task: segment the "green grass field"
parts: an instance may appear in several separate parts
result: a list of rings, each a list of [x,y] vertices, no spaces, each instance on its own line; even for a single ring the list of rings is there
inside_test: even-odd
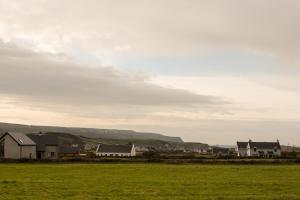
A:
[[[160,164],[0,164],[0,199],[109,199],[203,199],[260,199],[264,200],[269,199],[300,199],[300,165],[182,165]]]

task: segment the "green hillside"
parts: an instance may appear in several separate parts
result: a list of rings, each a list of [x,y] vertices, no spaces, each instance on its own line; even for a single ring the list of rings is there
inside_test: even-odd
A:
[[[86,128],[65,127],[47,126],[41,126],[23,125],[19,124],[1,123],[0,121],[0,132],[12,131],[17,132],[28,133],[49,132],[67,133],[88,138],[101,139],[125,140],[157,140],[161,141],[170,142],[182,143],[184,141],[179,137],[174,137],[166,136],[161,134],[153,133],[138,132],[131,130],[104,129]]]

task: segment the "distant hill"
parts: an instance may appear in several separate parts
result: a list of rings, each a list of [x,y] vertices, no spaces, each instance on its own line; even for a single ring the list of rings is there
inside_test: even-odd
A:
[[[65,127],[47,126],[37,126],[17,124],[5,123],[0,122],[0,133],[9,132],[9,131],[14,132],[30,133],[47,132],[69,133],[70,134],[83,137],[95,139],[99,139],[122,140],[157,140],[167,142],[179,143],[183,143],[183,140],[179,137],[173,137],[167,136],[160,134],[154,133],[138,132],[131,130],[104,129],[86,128]]]

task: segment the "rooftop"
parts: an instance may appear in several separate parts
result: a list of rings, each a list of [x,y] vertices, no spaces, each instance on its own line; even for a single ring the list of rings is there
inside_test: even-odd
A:
[[[30,137],[37,145],[37,151],[45,151],[45,147],[48,146],[57,146],[58,144],[58,140],[57,136],[45,134],[29,134],[28,137]]]
[[[133,145],[111,145],[103,144],[99,144],[98,148],[97,149],[97,153],[130,153],[132,149]]]
[[[237,145],[237,147],[240,148],[247,148],[248,142],[239,142],[238,140]]]
[[[7,133],[9,132],[6,133],[0,137],[4,137],[6,135],[10,135],[19,145],[24,146],[35,146],[36,144],[35,142],[31,140],[28,136],[22,133],[12,132]]]
[[[272,149],[276,148],[280,149],[281,147],[280,148],[280,143],[278,142],[253,142],[251,141],[249,142],[250,148],[254,148],[255,147],[261,149]]]

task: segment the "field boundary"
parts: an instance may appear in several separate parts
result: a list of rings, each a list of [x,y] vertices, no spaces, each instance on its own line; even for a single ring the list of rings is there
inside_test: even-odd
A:
[[[244,164],[248,165],[253,164],[300,164],[300,159],[249,159],[251,158],[243,159],[230,159],[216,158],[206,159],[208,158],[202,159],[155,159],[133,158],[96,158],[92,159],[80,158],[68,158],[70,159],[48,160],[32,160],[24,159],[20,160],[4,159],[0,159],[0,164],[9,163],[51,163],[56,164],[63,163],[155,163],[178,164],[231,164],[235,164],[239,165]]]

